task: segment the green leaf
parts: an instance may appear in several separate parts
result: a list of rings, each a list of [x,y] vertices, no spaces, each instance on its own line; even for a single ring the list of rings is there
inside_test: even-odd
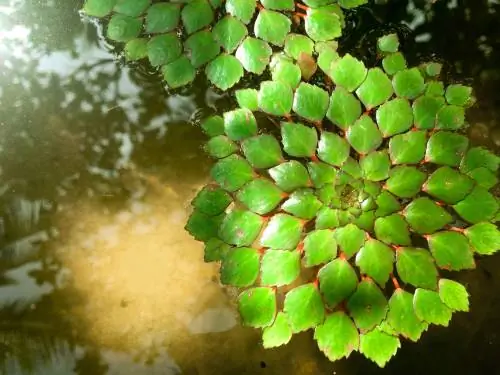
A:
[[[300,273],[300,255],[297,251],[273,250],[267,250],[262,258],[261,271],[261,285],[266,286],[282,286],[290,284],[297,279]]]
[[[87,15],[101,18],[106,16],[111,13],[115,5],[117,0],[86,0],[84,5],[83,10]]]
[[[399,97],[403,97],[409,99],[414,99],[420,95],[425,89],[425,84],[424,79],[420,72],[418,68],[411,68],[396,73],[393,78],[393,84],[395,93]]]
[[[397,214],[393,214],[386,217],[381,217],[376,219],[374,228],[376,235],[377,239],[388,244],[397,245],[408,246],[411,244],[410,233],[409,235],[408,225],[401,215]]]
[[[321,296],[314,284],[305,284],[291,290],[286,294],[284,302],[284,311],[288,318],[289,323],[293,333],[297,333],[315,327],[323,322],[325,317],[325,310]]]
[[[397,198],[396,198],[390,193],[386,191],[381,192],[376,199],[377,211],[376,209],[375,215],[378,217],[382,216],[386,216],[398,211],[401,209],[401,205]]]
[[[397,53],[392,53],[383,58],[382,65],[386,73],[390,75],[393,75],[400,71],[405,70],[407,66],[406,60],[403,54],[399,52],[395,52]]]
[[[424,67],[425,73],[429,76],[433,77],[438,76],[441,72],[442,68],[442,64],[435,62],[431,62],[424,65]]]
[[[436,262],[437,266],[443,269],[454,271],[456,271],[475,268],[475,263],[473,257],[473,253],[468,240],[463,234],[451,231],[442,231],[426,237],[429,244],[429,248]]]
[[[261,3],[264,7],[268,9],[283,10],[293,10],[295,9],[295,5],[293,1],[294,0],[262,0]]]
[[[253,179],[253,169],[247,161],[241,157],[234,154],[220,160],[212,167],[211,176],[222,188],[230,192],[234,192]]]
[[[496,155],[490,151],[483,147],[474,147],[469,149],[462,160],[460,164],[460,169],[462,173],[466,173],[470,172],[475,169],[480,167],[484,167],[493,172],[497,172],[499,168],[500,162],[500,156]]]
[[[330,262],[321,268],[318,273],[319,287],[325,301],[330,308],[333,308],[349,297],[356,289],[358,282],[358,278],[355,271],[346,259],[342,259],[338,258]]]
[[[227,254],[231,251],[231,247],[218,238],[212,238],[205,241],[204,256],[204,261],[208,263],[209,262],[222,261]]]
[[[261,9],[259,13],[254,25],[254,32],[256,37],[277,46],[284,46],[285,38],[290,31],[291,26],[291,22],[289,18],[281,13],[265,9]]]
[[[219,227],[223,219],[224,215],[217,216],[215,217],[206,215],[198,210],[194,210],[190,216],[186,225],[185,230],[189,232],[197,241],[207,241],[214,237],[217,237]]]
[[[226,12],[232,15],[246,24],[249,24],[252,19],[257,5],[255,0],[226,0]]]
[[[326,263],[334,259],[337,255],[337,243],[334,236],[333,231],[327,229],[317,230],[308,233],[303,242],[305,267],[312,267]]]
[[[390,176],[386,183],[386,188],[395,195],[402,198],[411,198],[420,192],[421,188],[427,177],[426,174],[415,167],[411,166],[398,166],[390,170]]]
[[[231,55],[221,54],[213,60],[206,66],[205,73],[210,82],[220,89],[225,91],[232,87],[239,82],[243,75],[243,68],[238,59]]]
[[[289,155],[295,157],[311,157],[315,154],[318,142],[318,136],[317,132],[314,128],[305,126],[301,123],[283,122],[281,124],[281,135],[284,151]]]
[[[286,36],[284,49],[285,53],[294,59],[298,60],[301,53],[304,53],[312,57],[314,50],[314,42],[308,37],[304,35],[300,34],[291,33]],[[295,7],[295,4],[292,6]]]
[[[355,224],[363,230],[373,232],[374,229],[375,215],[373,210],[369,211],[363,212],[352,222]]]
[[[377,364],[379,367],[383,368],[390,359],[390,358],[394,356],[401,345],[399,338],[384,332],[379,329],[374,329],[374,330],[360,336],[360,353]]]
[[[362,84],[365,79],[367,75],[367,70],[364,64],[359,60],[347,53],[343,57],[336,61],[332,69],[332,75],[331,77],[334,83],[344,88],[348,91],[351,92],[355,90]]]
[[[351,126],[347,129],[346,135],[347,139],[353,148],[360,154],[366,154],[375,150],[382,144],[382,136],[377,126],[369,115],[363,115]]]
[[[305,19],[305,31],[310,38],[317,42],[322,41],[326,41],[337,38],[341,36],[341,24],[339,16],[337,14],[321,9],[314,9],[310,8],[307,12]]]
[[[345,172],[351,176],[356,179],[361,179],[362,177],[362,171],[360,166],[358,162],[351,157],[347,157],[349,158],[342,164],[342,171]],[[372,182],[370,181],[365,181],[365,183]]]
[[[247,287],[253,285],[257,279],[259,273],[260,259],[260,255],[256,249],[242,247],[229,251],[222,261],[220,272],[222,284],[238,287]]]
[[[344,8],[349,9],[357,7],[368,3],[368,0],[338,0],[339,5]]]
[[[180,11],[181,9],[180,4],[170,3],[156,3],[151,6],[147,11],[145,26],[146,33],[152,34],[155,33],[165,33],[169,32],[174,31],[179,24],[180,20]]]
[[[333,68],[335,65],[335,63],[340,57],[338,53],[335,49],[331,48],[325,48],[319,52],[319,56],[317,58],[317,63],[320,69],[328,76],[332,76]]]
[[[415,342],[419,340],[422,334],[427,329],[428,324],[419,320],[414,311],[413,304],[413,295],[402,289],[396,289],[389,301],[389,309],[387,317],[387,320],[390,326],[399,334]]]
[[[394,53],[398,51],[399,47],[399,42],[398,35],[395,33],[390,33],[392,34],[388,34],[381,37],[377,40],[377,45],[378,49],[382,52],[390,53]]]
[[[243,23],[233,16],[227,15],[218,22],[213,28],[212,33],[215,39],[224,49],[227,53],[231,53],[235,51],[237,47],[241,44],[246,37],[248,33],[247,27]]]
[[[181,17],[183,22],[184,27],[188,34],[191,34],[211,24],[214,20],[214,13],[210,4],[207,0],[192,0],[184,6],[181,13]]]
[[[261,237],[260,242],[261,246],[273,249],[286,250],[292,250],[296,248],[301,239],[303,224],[301,220],[290,215],[284,214],[275,214],[269,221]]]
[[[493,219],[499,210],[499,203],[492,194],[485,189],[477,185],[464,199],[453,206],[454,210],[465,220],[473,224]]]
[[[258,178],[251,181],[238,191],[237,195],[237,199],[251,210],[261,215],[265,215],[275,209],[283,198],[285,194],[271,182],[269,180],[262,178]]]
[[[350,147],[346,140],[338,135],[334,133],[326,131],[322,131],[321,134],[317,152],[319,159],[327,163],[331,164],[335,166],[341,166],[347,159],[349,157]]]
[[[267,349],[276,347],[287,344],[291,340],[292,336],[292,332],[286,316],[283,312],[278,312],[278,313],[274,322],[271,326],[264,328],[263,333],[263,347]]]
[[[315,217],[316,214],[323,204],[314,194],[313,190],[309,189],[298,189],[291,194],[281,207],[282,210],[295,216],[307,220],[309,220]]]
[[[442,97],[445,93],[444,87],[444,83],[441,81],[428,81],[426,85],[426,95]]]
[[[275,166],[281,162],[283,158],[280,145],[274,136],[267,134],[263,134],[245,139],[242,143],[242,149],[245,156],[249,163],[255,168],[269,168]]]
[[[256,111],[259,109],[258,104],[258,91],[254,89],[240,89],[235,92],[236,99],[239,107],[247,109],[251,111]]]
[[[355,96],[342,87],[337,86],[331,96],[328,110],[326,116],[330,120],[339,127],[344,130],[354,123],[355,120],[358,119],[361,114],[361,103],[357,100]]]
[[[235,209],[226,215],[219,229],[219,237],[226,243],[237,246],[251,246],[259,234],[264,223],[264,219],[258,215],[249,211]]]
[[[437,284],[438,272],[435,266],[434,261],[428,250],[417,248],[407,248],[400,248],[396,253],[396,267],[399,276],[403,282],[411,284],[414,286],[429,289],[437,289]]]
[[[232,201],[231,196],[225,191],[219,187],[214,185],[208,185],[202,188],[193,200],[191,204],[198,210],[203,213],[210,216],[215,216],[223,213]]]
[[[249,72],[254,73],[259,75],[263,73],[270,61],[270,57],[272,53],[271,47],[264,41],[248,36],[238,48],[235,55],[245,69]]]
[[[367,234],[366,232],[360,229],[355,225],[351,223],[343,227],[336,229],[334,233],[337,242],[340,248],[344,253],[345,257],[349,259],[351,257],[357,252],[358,252],[365,242]]]
[[[380,241],[373,239],[369,239],[364,245],[358,253],[356,257],[356,264],[359,268],[362,274],[365,274],[373,279],[382,287],[384,287],[388,280],[390,275],[393,271],[394,258],[394,251],[389,247]]]
[[[464,199],[466,195],[470,193],[474,185],[474,181],[467,176],[462,174],[456,170],[446,166],[438,168],[435,172],[433,172],[425,184],[423,190],[430,195],[448,204],[454,204]]]
[[[469,312],[469,295],[465,287],[461,284],[455,281],[447,279],[439,279],[439,294],[441,301],[453,311],[460,311]]]
[[[267,113],[277,116],[284,116],[289,114],[291,110],[293,101],[293,92],[291,86],[286,83],[274,81],[265,81],[261,83],[258,95],[258,103],[261,110]]]
[[[301,80],[302,73],[300,67],[292,62],[286,61],[280,61],[271,67],[272,80],[280,82],[287,84],[292,88],[296,88],[299,84]]]
[[[372,280],[365,280],[358,284],[357,289],[347,302],[347,308],[357,327],[362,333],[373,329],[376,325],[380,324],[385,317],[387,312],[387,300],[382,292]]]
[[[216,115],[206,118],[201,124],[201,126],[203,130],[209,137],[213,137],[221,135],[225,134],[224,133],[224,119],[220,116]]]
[[[433,129],[437,124],[438,118],[438,114],[443,107],[445,102],[444,98],[440,97],[432,96],[427,94],[420,97],[414,101],[413,106],[413,110],[415,126],[419,129]]]
[[[488,190],[496,186],[499,182],[497,175],[492,172],[488,169],[484,167],[480,167],[473,170],[466,174],[469,176],[474,180],[475,180],[478,185]]]
[[[391,81],[383,71],[379,68],[372,68],[368,70],[366,78],[359,88],[355,91],[361,101],[368,110],[372,108],[380,105],[387,101],[393,95],[393,89]]]
[[[497,226],[491,223],[484,222],[478,223],[464,230],[464,232],[476,252],[482,255],[490,255],[500,250],[500,232],[497,227]]]
[[[348,357],[352,351],[358,350],[359,344],[359,334],[357,329],[350,318],[343,311],[338,311],[326,317],[325,322],[315,328],[314,339],[317,341],[318,347],[326,356],[331,361],[335,361],[344,357]]]
[[[452,105],[457,106],[465,106],[471,103],[472,99],[472,88],[459,84],[452,84],[447,87],[445,95],[447,102]]]
[[[425,161],[434,163],[436,164],[452,166],[458,166],[468,147],[469,141],[466,136],[446,131],[439,131],[433,134],[432,134],[427,144]]]
[[[132,17],[137,17],[143,13],[151,4],[151,0],[117,0],[116,4],[114,7],[114,11],[121,14]]]
[[[447,327],[452,316],[452,311],[442,302],[438,293],[433,291],[418,288],[415,292],[414,299],[414,309],[417,317],[421,320],[431,324],[441,325]]]
[[[189,60],[186,56],[181,56],[181,57],[172,62],[162,66],[161,70],[168,87],[172,89],[178,88],[186,85],[192,82],[195,78],[196,72],[194,68]]]
[[[133,39],[138,37],[141,31],[142,27],[142,20],[134,18],[119,14],[114,14],[111,18],[108,24],[107,29],[107,37],[111,40],[119,42],[126,42]]]
[[[384,138],[392,136],[396,134],[402,133],[410,129],[413,123],[413,113],[408,100],[401,98],[396,98],[386,102],[379,107],[376,112],[376,117],[377,123]]]
[[[257,135],[258,129],[256,120],[253,114],[250,110],[241,108],[243,109],[238,109],[224,113],[224,128],[225,132],[230,139],[234,141],[240,141],[253,136]]]
[[[147,57],[147,39],[143,38],[137,38],[131,40],[126,43],[124,50],[127,61],[134,61],[142,59]]]
[[[219,55],[220,51],[220,47],[213,37],[211,32],[206,30],[205,30],[194,33],[185,41],[184,47],[186,52],[189,57],[193,67],[198,68],[212,60]]]
[[[463,127],[465,123],[465,111],[463,107],[456,106],[452,105],[446,105],[441,108],[437,114],[437,129],[453,130],[457,130]]]
[[[406,206],[403,212],[407,222],[414,231],[420,234],[430,234],[442,228],[446,225],[452,223],[452,216],[443,208],[433,201],[426,197],[421,197],[414,200]]]
[[[390,138],[389,145],[389,154],[393,164],[418,164],[424,159],[427,142],[426,131],[410,131],[406,133],[396,135]]]
[[[374,151],[361,158],[360,163],[364,178],[371,181],[380,181],[388,178],[391,164],[387,151],[383,150],[384,151]]]
[[[262,287],[255,287],[246,290],[241,293],[238,298],[238,305],[243,325],[257,328],[270,326],[274,321],[276,314],[277,307],[276,306],[276,297],[275,292],[272,288]]]
[[[322,207],[318,212],[315,222],[315,229],[322,229],[335,228],[339,226],[339,210],[335,209],[332,209],[328,207]]]
[[[325,117],[329,103],[328,93],[319,87],[303,82],[300,84],[295,92],[293,103],[293,110],[300,116],[312,121],[321,121]]]
[[[306,168],[298,161],[293,160],[291,161],[285,162],[275,167],[271,168],[268,172],[272,179],[276,182],[277,186],[286,192],[291,192],[301,187],[306,187],[310,186],[310,182],[308,173]]]
[[[149,60],[152,66],[158,66],[170,63],[176,60],[181,57],[182,49],[182,45],[175,32],[169,33],[155,36],[150,39],[147,46]]]

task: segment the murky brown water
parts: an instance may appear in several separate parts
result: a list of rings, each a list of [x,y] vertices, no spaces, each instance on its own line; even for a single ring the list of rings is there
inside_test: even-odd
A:
[[[111,47],[102,41],[95,26],[79,17],[80,1],[0,0],[0,259],[0,374],[94,374],[190,374],[288,374],[292,375],[335,374],[500,374],[496,361],[500,340],[500,256],[494,256],[480,262],[477,270],[460,275],[472,294],[472,313],[457,315],[449,328],[432,328],[418,344],[404,343],[399,355],[382,371],[358,355],[331,365],[317,349],[309,332],[298,335],[284,348],[263,350],[258,331],[240,327],[233,303],[234,292],[219,285],[216,265],[203,263],[202,245],[192,240],[183,229],[189,210],[189,203],[199,187],[206,183],[211,162],[200,149],[205,138],[191,120],[227,101],[200,81],[190,92],[168,95],[157,78],[140,67],[125,67],[117,61]],[[445,8],[423,21],[420,9],[426,9],[428,2],[417,0],[414,8],[399,0],[376,8],[375,16],[367,13],[350,18],[360,33],[375,22],[373,17],[392,22],[408,21],[420,36],[430,32],[435,38],[415,48],[447,59],[453,79],[471,78],[478,97],[478,105],[470,112],[471,134],[475,141],[499,149],[500,55],[497,12],[490,17],[487,8],[499,12],[498,6],[485,7],[486,2],[473,2],[467,22],[463,8]],[[451,27],[448,38],[437,33],[444,21]],[[359,47],[353,35],[348,42]],[[438,8],[453,3],[442,0]]]

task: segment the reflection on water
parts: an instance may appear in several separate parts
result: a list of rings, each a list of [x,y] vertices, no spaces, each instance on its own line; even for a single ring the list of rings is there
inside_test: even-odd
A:
[[[204,86],[202,78],[191,90],[174,95],[168,95],[155,74],[140,66],[125,67],[112,53],[114,48],[99,38],[99,29],[78,14],[82,1],[5,0],[0,3],[0,374],[100,375],[185,374],[304,374],[376,374],[382,372],[358,356],[331,365],[315,348],[310,332],[298,335],[285,348],[262,350],[258,331],[240,327],[234,305],[234,291],[219,286],[216,265],[203,263],[201,244],[194,242],[183,229],[191,198],[207,180],[211,162],[200,150],[204,137],[191,121],[199,114],[225,106],[227,98]],[[373,27],[375,18],[384,23],[404,21],[413,28],[419,51],[437,55],[446,60],[451,79],[473,77],[479,105],[471,111],[471,134],[477,142],[500,148],[499,119],[500,57],[498,19],[498,5],[483,1],[456,2],[440,0],[431,7],[429,1],[387,0],[372,11],[351,16],[350,24],[358,30],[347,39],[354,47],[366,48],[360,34]],[[384,373],[420,374],[425,373],[490,373],[500,338],[500,257],[491,257],[476,271],[461,276],[472,294],[472,313],[457,315],[449,329],[432,329],[417,345],[406,344]],[[437,357],[445,359],[446,372],[430,360]],[[443,24],[458,32],[443,33]]]

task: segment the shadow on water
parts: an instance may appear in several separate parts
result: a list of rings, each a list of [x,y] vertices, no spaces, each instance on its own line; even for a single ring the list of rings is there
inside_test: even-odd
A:
[[[193,195],[207,180],[211,162],[200,149],[205,137],[191,122],[198,116],[226,104],[226,100],[199,80],[190,91],[168,96],[157,76],[139,67],[126,67],[115,58],[113,47],[104,43],[94,25],[79,18],[80,1],[6,0],[0,6],[0,374],[95,374],[294,374],[500,374],[496,361],[500,340],[500,256],[494,256],[480,262],[477,270],[458,275],[471,291],[472,312],[455,316],[449,328],[432,328],[417,345],[405,342],[397,356],[382,371],[356,354],[332,365],[318,352],[309,332],[295,336],[287,347],[264,351],[257,331],[240,327],[233,303],[234,291],[219,286],[216,265],[203,263],[202,247],[182,231]],[[469,114],[472,141],[500,149],[499,105],[500,73],[500,8],[492,1],[418,1],[388,0],[351,15],[348,21],[355,31],[344,40],[349,47],[368,55],[376,32],[391,26],[406,36],[404,46],[415,63],[426,57],[445,61],[449,80],[470,79],[479,101]]]

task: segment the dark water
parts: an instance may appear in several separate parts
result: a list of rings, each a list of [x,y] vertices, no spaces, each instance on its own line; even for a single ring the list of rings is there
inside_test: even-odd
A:
[[[296,336],[288,346],[274,350],[261,349],[258,331],[239,327],[230,292],[218,286],[216,266],[202,263],[202,248],[182,230],[189,211],[189,202],[199,187],[206,183],[211,162],[200,149],[205,138],[191,121],[229,101],[199,80],[191,90],[168,95],[156,75],[139,66],[125,67],[99,35],[99,29],[79,17],[80,0],[0,0],[0,373],[65,375],[138,374],[341,374],[500,374],[497,358],[500,351],[500,255],[478,261],[478,269],[455,276],[466,284],[472,296],[470,314],[457,314],[448,328],[431,328],[416,345],[405,341],[397,356],[382,371],[357,354],[331,365],[318,351],[309,332]],[[369,57],[375,34],[393,28],[405,36],[403,46],[414,63],[431,58],[445,62],[447,79],[469,82],[474,88],[479,102],[469,113],[470,134],[475,142],[500,150],[500,6],[494,1],[420,1],[386,0],[369,10],[362,10],[349,16],[349,26],[353,31],[343,40],[346,46]]]

